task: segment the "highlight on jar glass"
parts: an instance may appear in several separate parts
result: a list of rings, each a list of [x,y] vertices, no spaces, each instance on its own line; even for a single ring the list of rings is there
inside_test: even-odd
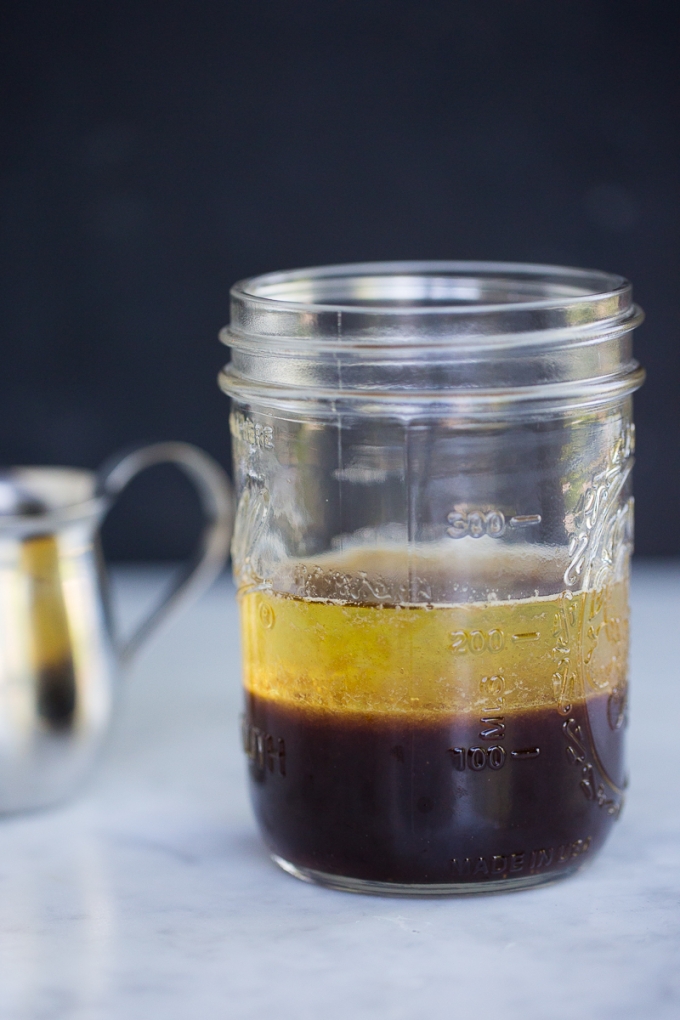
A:
[[[628,696],[628,581],[633,521],[631,482],[634,440],[630,398],[644,376],[632,354],[632,332],[642,319],[626,279],[604,272],[519,264],[436,262],[345,265],[271,274],[239,283],[232,290],[231,323],[221,336],[233,353],[220,384],[232,398],[231,427],[238,505],[232,552],[240,606],[245,703],[243,737],[255,813],[274,861],[294,876],[344,890],[422,895],[494,891],[531,886],[565,877],[594,858],[621,813],[626,782],[623,748]]]

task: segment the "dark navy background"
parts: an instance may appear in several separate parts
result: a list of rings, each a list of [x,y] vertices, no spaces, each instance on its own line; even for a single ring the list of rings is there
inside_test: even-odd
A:
[[[461,258],[527,260],[600,267],[630,276],[648,317],[637,338],[637,353],[650,375],[636,402],[639,449],[636,477],[638,552],[646,554],[680,553],[680,357],[678,339],[680,320],[680,6],[676,3],[591,0],[321,0],[23,2],[5,4],[0,30],[1,118],[0,175],[2,329],[0,387],[0,462],[66,463],[93,467],[117,448],[139,439],[178,438],[198,443],[228,464],[227,402],[214,383],[226,355],[215,336],[228,317],[228,285],[247,274],[331,261],[408,258]],[[130,493],[106,530],[110,553],[122,558],[173,558],[189,548],[196,511],[191,495],[170,470],[158,469]]]

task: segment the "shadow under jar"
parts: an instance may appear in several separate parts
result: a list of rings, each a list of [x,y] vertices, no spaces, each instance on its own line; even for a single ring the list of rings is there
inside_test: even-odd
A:
[[[632,536],[631,472],[634,443],[630,396],[644,378],[632,355],[632,330],[642,320],[625,279],[601,272],[518,264],[436,262],[347,265],[270,274],[234,286],[230,326],[221,335],[233,352],[220,383],[232,399],[231,426],[238,505],[233,551],[241,618],[245,703],[243,734],[255,811],[274,861],[299,878],[350,891],[439,894],[505,890],[538,884],[571,874],[599,850],[621,810],[625,783],[623,744],[627,701],[628,575]]]

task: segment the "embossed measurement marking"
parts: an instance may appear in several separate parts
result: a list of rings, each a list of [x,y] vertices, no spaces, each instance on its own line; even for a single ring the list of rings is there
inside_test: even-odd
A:
[[[526,642],[539,640],[540,636],[540,632],[526,632],[522,633],[512,634],[512,640],[516,642]]]
[[[456,771],[462,772],[468,770],[475,772],[479,772],[489,768],[494,771],[501,769],[505,765],[507,754],[502,745],[498,744],[487,748],[479,747],[450,747],[447,752],[451,758],[452,764]],[[511,757],[516,760],[529,760],[538,758],[540,754],[540,748],[532,747],[509,752]]]
[[[542,519],[541,515],[537,514],[533,514],[531,515],[518,515],[514,516],[507,521],[507,527],[524,527],[541,523]]]
[[[498,770],[502,768],[506,759],[505,749],[500,745],[495,745],[488,748],[476,747],[465,748],[461,747],[448,748],[448,753],[451,757],[454,769],[461,772],[467,769],[477,772],[481,771],[488,767],[492,770]]]
[[[484,728],[479,732],[480,739],[485,740],[503,740],[505,736],[505,722],[503,716],[482,716],[480,722]]]
[[[503,720],[504,716],[502,714],[505,701],[504,697],[505,681],[503,675],[495,675],[488,677],[482,677],[480,681],[480,693],[485,702],[485,714],[479,721],[485,726],[485,719],[494,717],[499,720]]]
[[[493,629],[489,631],[479,630],[468,631],[464,630],[451,633],[451,650],[461,654],[472,653],[479,654],[486,650],[490,652],[497,652],[503,649],[505,641],[503,631],[499,629]]]
[[[515,515],[508,518],[499,510],[490,510],[473,509],[464,511],[454,510],[447,514],[448,525],[447,534],[453,538],[461,538],[467,536],[474,538],[479,538],[485,535],[492,537],[500,537],[508,529],[522,528],[541,523],[542,517],[538,514]]]
[[[274,611],[270,605],[264,601],[259,604],[258,611],[258,615],[261,623],[266,629],[270,629],[274,626],[275,620],[275,616]]]
[[[515,759],[523,760],[537,758],[540,754],[540,748],[536,747],[528,748],[512,751],[511,752],[511,757]]]

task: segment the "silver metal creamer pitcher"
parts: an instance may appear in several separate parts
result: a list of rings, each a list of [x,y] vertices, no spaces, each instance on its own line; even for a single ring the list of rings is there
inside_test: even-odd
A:
[[[109,728],[121,666],[127,666],[143,642],[161,622],[208,587],[223,567],[228,553],[232,519],[230,486],[226,474],[209,456],[189,444],[170,442],[139,448],[108,463],[98,475],[82,470],[59,467],[11,468],[0,475],[0,813],[47,807],[67,797],[88,773]],[[122,489],[143,469],[159,463],[175,463],[197,487],[205,522],[197,554],[160,604],[125,642],[118,639],[111,624],[97,530]]]

